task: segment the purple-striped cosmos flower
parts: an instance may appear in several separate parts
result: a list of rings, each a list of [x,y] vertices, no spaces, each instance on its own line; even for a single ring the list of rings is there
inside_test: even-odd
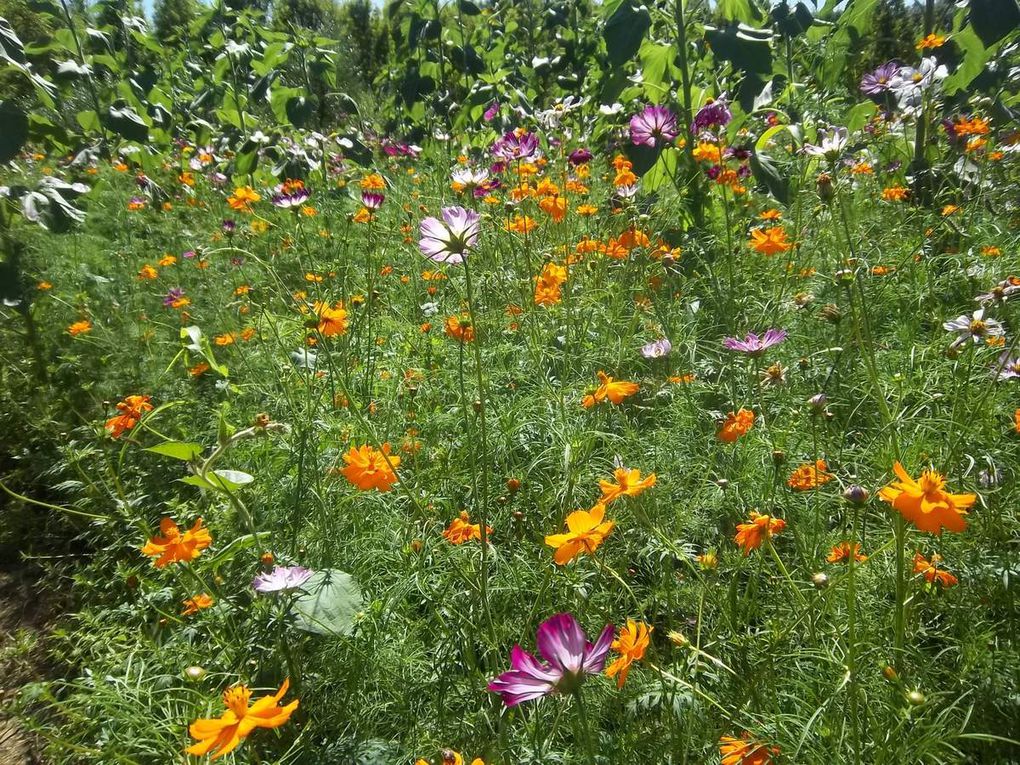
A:
[[[661,338],[661,339],[650,342],[645,345],[641,349],[641,355],[647,359],[654,359],[661,358],[669,354],[673,348],[668,338]]]
[[[671,143],[677,136],[679,131],[677,124],[676,116],[667,108],[657,105],[649,105],[641,112],[633,116],[630,121],[630,137],[633,144],[642,145],[653,148],[658,145]]]
[[[178,300],[184,297],[184,292],[183,288],[175,287],[168,290],[167,295],[164,297],[163,302],[164,306],[171,306]]]
[[[272,204],[278,208],[289,209],[301,206],[305,202],[310,198],[310,191],[304,187],[297,188],[288,192],[284,188],[284,183],[276,187],[275,192],[271,199]]]
[[[698,134],[711,128],[724,127],[731,121],[732,115],[724,93],[719,98],[709,102],[696,113],[691,126],[692,133]]]
[[[726,337],[723,342],[724,347],[730,350],[737,351],[753,356],[759,355],[769,348],[781,343],[787,338],[787,331],[780,329],[769,329],[760,337],[755,333],[749,332],[743,340],[733,337]]]
[[[570,164],[576,166],[588,163],[594,157],[589,149],[583,147],[575,150],[567,157]]]
[[[1020,355],[1011,355],[1007,350],[1000,355],[995,368],[997,372],[997,378],[1001,381],[1013,379],[1020,379]]]
[[[480,216],[477,212],[457,206],[442,208],[442,221],[431,216],[422,220],[420,226],[421,238],[419,244],[420,250],[425,257],[438,263],[457,264],[462,263],[466,254],[476,243],[480,233]]]
[[[538,152],[538,135],[525,131],[510,131],[492,144],[491,151],[496,158],[508,162],[532,159]]]
[[[573,615],[564,613],[552,616],[539,626],[536,638],[538,653],[547,661],[547,665],[515,644],[511,654],[511,670],[503,673],[489,683],[488,690],[500,694],[508,707],[557,692],[568,693],[577,690],[587,674],[598,674],[602,671],[613,640],[614,628],[612,624],[606,625],[594,644],[588,642],[585,633]]]
[[[380,209],[385,199],[385,195],[378,192],[366,190],[362,192],[361,198],[363,206],[370,210],[376,210]]]
[[[314,574],[312,570],[299,566],[288,567],[284,566],[275,566],[271,572],[258,574],[253,581],[253,586],[256,591],[264,594],[290,591],[300,588]]]
[[[899,71],[900,65],[894,61],[890,61],[877,67],[874,71],[864,74],[860,83],[860,91],[869,96],[879,95],[888,91],[890,82]]]

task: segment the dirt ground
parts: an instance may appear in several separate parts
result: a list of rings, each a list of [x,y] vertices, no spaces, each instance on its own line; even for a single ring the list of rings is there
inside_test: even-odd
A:
[[[45,765],[38,755],[31,736],[24,731],[17,719],[11,716],[8,710],[21,685],[39,677],[44,663],[44,656],[39,639],[46,624],[46,607],[33,591],[31,579],[23,566],[0,566],[0,765]]]

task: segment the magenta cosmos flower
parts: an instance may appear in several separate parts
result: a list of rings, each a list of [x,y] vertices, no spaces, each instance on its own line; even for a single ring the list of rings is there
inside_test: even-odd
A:
[[[288,567],[284,566],[276,566],[271,572],[258,574],[253,581],[253,586],[256,591],[265,594],[295,590],[301,587],[313,574],[312,570],[299,566]]]
[[[538,135],[527,131],[520,130],[508,132],[492,144],[491,153],[498,159],[508,162],[519,160],[529,160],[536,156],[539,144]]]
[[[767,349],[783,342],[787,336],[787,331],[779,329],[769,329],[760,338],[755,332],[748,333],[743,340],[733,337],[724,338],[723,344],[725,348],[755,356],[762,354]]]
[[[536,638],[538,653],[547,661],[546,665],[516,644],[511,653],[511,670],[503,673],[489,683],[488,690],[500,694],[508,707],[557,692],[568,693],[577,690],[587,674],[598,674],[602,671],[613,640],[614,627],[610,624],[605,627],[594,644],[588,642],[585,633],[573,615],[565,613],[552,616],[539,626]]]
[[[476,244],[480,231],[480,216],[477,212],[457,206],[442,209],[442,221],[431,216],[422,220],[420,226],[421,238],[419,244],[420,250],[425,257],[436,262],[451,264],[461,264],[467,252]]]
[[[678,130],[676,116],[669,110],[664,107],[656,105],[649,105],[641,112],[632,117],[630,123],[630,136],[633,144],[654,147],[660,144],[667,144],[672,142],[678,134]]]

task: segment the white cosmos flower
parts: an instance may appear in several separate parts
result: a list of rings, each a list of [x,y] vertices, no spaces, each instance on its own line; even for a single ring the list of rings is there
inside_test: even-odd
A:
[[[476,212],[459,206],[443,208],[442,213],[443,221],[431,216],[422,220],[420,226],[421,238],[419,244],[420,250],[425,257],[438,263],[457,264],[463,263],[466,254],[476,243],[480,233],[480,215]]]
[[[958,347],[966,343],[968,339],[975,343],[985,342],[989,338],[998,337],[1004,335],[1004,328],[998,321],[984,318],[984,308],[974,312],[971,316],[961,315],[952,320],[944,322],[943,329],[957,335],[957,339],[953,342],[952,347]]]

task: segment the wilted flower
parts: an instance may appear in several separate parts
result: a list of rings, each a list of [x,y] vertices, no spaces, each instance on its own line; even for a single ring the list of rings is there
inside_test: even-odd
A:
[[[300,589],[313,574],[312,570],[299,566],[275,566],[271,572],[258,574],[253,581],[253,588],[262,594],[284,592]]]
[[[723,344],[725,348],[754,356],[760,355],[770,348],[783,342],[787,336],[787,331],[780,329],[768,329],[761,338],[755,333],[749,332],[743,340],[733,337],[724,338]]]
[[[669,354],[672,349],[672,345],[668,338],[662,338],[648,343],[643,346],[640,351],[642,356],[647,359],[654,359],[661,358]]]
[[[442,213],[443,221],[431,216],[422,220],[420,226],[421,239],[418,246],[425,257],[436,262],[451,264],[461,264],[464,260],[465,256],[476,243],[480,233],[480,215],[476,212],[459,206],[443,208]]]
[[[458,518],[453,520],[449,526],[445,529],[442,535],[446,540],[455,545],[459,545],[472,540],[480,540],[482,535],[480,524],[470,524],[469,515],[466,511],[461,511]],[[486,526],[486,535],[487,538],[493,533],[493,528]]]
[[[633,144],[651,147],[671,143],[679,133],[676,117],[670,110],[658,105],[649,105],[641,112],[632,117],[630,123],[630,137]]]
[[[601,673],[613,640],[614,625],[606,625],[594,644],[587,641],[586,635],[574,616],[564,613],[549,618],[539,626],[536,638],[537,651],[549,663],[545,664],[516,644],[511,653],[511,670],[505,672],[489,683],[488,690],[500,694],[508,707],[557,692],[564,693],[574,692],[579,688],[586,675]]]

